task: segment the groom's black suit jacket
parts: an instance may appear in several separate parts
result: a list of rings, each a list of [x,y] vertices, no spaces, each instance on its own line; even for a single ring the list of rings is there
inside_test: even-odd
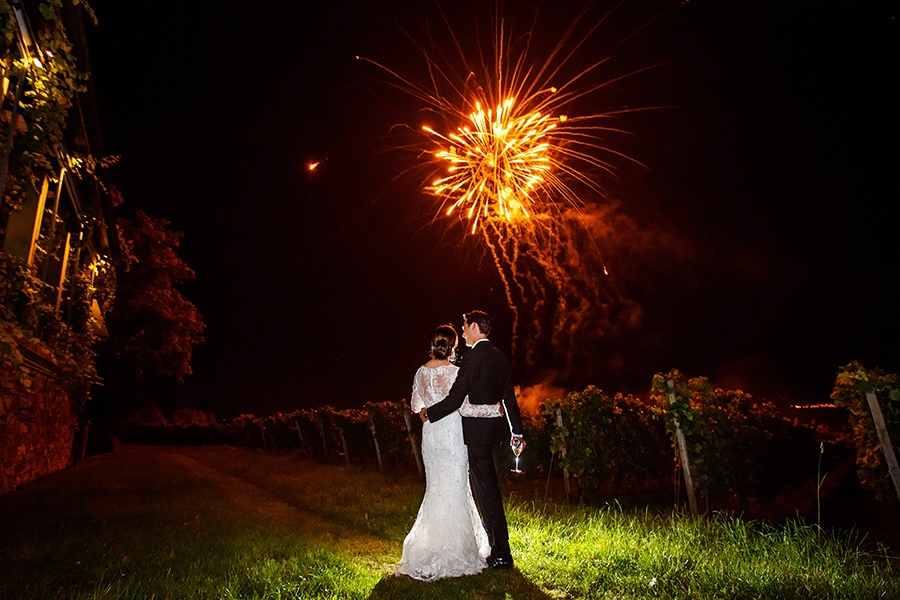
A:
[[[494,444],[510,439],[510,425],[514,434],[523,435],[522,421],[512,382],[511,365],[507,357],[488,340],[484,339],[478,343],[464,355],[457,377],[446,398],[427,409],[427,414],[430,421],[437,421],[461,407],[466,395],[472,405],[484,405],[495,404],[502,401],[509,419],[509,424],[506,416],[487,418],[463,417],[462,421],[465,444]]]

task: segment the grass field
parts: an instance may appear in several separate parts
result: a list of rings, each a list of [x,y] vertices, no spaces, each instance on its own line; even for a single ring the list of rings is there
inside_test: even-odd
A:
[[[225,447],[187,448],[127,446],[115,453],[98,456],[0,499],[0,599],[257,599],[334,598],[517,599],[578,598],[615,599],[701,599],[900,598],[900,561],[892,549],[798,524],[776,527],[720,516],[692,519],[666,511],[583,507],[546,503],[516,493],[507,501],[516,569],[425,584],[393,575],[407,530],[412,525],[424,487],[412,474],[380,474],[370,469],[318,464],[293,455],[277,456]]]

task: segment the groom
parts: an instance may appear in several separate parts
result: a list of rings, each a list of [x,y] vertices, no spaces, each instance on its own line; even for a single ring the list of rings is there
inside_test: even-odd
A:
[[[524,447],[522,422],[512,382],[510,361],[487,339],[493,320],[485,313],[478,310],[464,314],[463,335],[470,350],[464,355],[457,377],[446,398],[422,411],[422,420],[436,421],[459,409],[462,416],[463,434],[468,452],[470,475],[492,551],[487,560],[489,566],[495,568],[512,568],[513,562],[509,545],[507,524],[503,508],[498,471],[500,467],[501,449],[510,439],[512,430],[513,443]]]

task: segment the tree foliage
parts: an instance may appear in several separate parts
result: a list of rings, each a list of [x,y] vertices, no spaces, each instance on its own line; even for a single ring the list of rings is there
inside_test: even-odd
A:
[[[167,378],[180,382],[191,372],[190,364],[194,345],[203,341],[204,322],[196,307],[182,296],[178,287],[194,278],[194,272],[177,254],[183,233],[170,229],[170,222],[164,219],[153,219],[142,211],[137,211],[134,222],[121,218],[117,222],[124,256],[119,270],[117,295],[109,321],[110,338],[108,344],[118,364],[136,382],[156,377]]]

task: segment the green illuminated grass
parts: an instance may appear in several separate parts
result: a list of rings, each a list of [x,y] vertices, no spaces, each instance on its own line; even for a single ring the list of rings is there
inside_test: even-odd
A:
[[[315,464],[293,456],[275,456],[227,448],[125,448],[119,452],[91,459],[0,500],[0,598],[81,600],[190,599],[417,598],[443,600],[470,598],[529,600],[555,598],[637,599],[711,599],[900,598],[899,564],[892,551],[798,524],[776,527],[720,516],[693,520],[667,511],[594,508],[512,500],[507,505],[517,569],[426,584],[391,575],[400,557],[403,538],[414,519],[423,490],[421,481],[409,474],[380,474],[370,469]]]
[[[625,512],[615,509],[595,510],[554,506],[542,508],[519,505],[513,508],[514,544],[518,550],[519,562],[535,584],[552,591],[551,595],[568,598],[881,598],[893,597],[900,593],[897,566],[884,548],[875,556],[832,534],[817,533],[814,528],[794,524],[776,528],[722,516],[699,519],[648,512]]]

